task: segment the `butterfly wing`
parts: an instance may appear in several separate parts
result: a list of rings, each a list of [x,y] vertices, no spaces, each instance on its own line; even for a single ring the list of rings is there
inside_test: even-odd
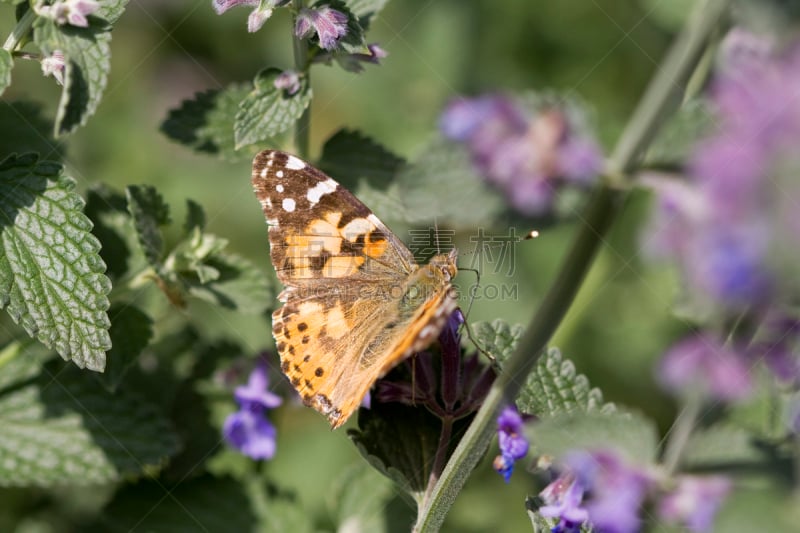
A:
[[[456,304],[449,292],[449,276],[440,269],[427,266],[420,270],[411,253],[373,213],[349,192],[325,174],[292,155],[270,150],[259,153],[254,160],[252,182],[268,223],[271,255],[278,277],[286,287],[278,297],[285,305],[273,313],[273,331],[283,370],[306,403],[327,416],[334,429],[344,423],[358,407],[365,394],[377,379],[410,354],[426,347],[436,336]],[[412,286],[420,296],[408,297]]]

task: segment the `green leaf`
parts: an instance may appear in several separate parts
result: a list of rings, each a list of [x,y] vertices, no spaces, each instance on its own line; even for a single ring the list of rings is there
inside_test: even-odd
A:
[[[498,363],[502,364],[514,351],[524,331],[524,326],[517,324],[512,326],[499,319],[490,322],[479,322],[471,325],[476,342],[485,350],[495,357]]]
[[[101,2],[98,2],[99,6],[98,10],[93,15],[102,19],[111,24],[115,23],[123,13],[127,4],[128,4],[129,0],[105,0]]]
[[[0,144],[3,148],[4,156],[13,153],[22,154],[28,152],[34,152],[39,153],[41,159],[52,160],[61,160],[63,156],[64,146],[53,138],[52,125],[49,118],[44,118],[40,104],[18,100],[18,102],[4,102],[0,107]]]
[[[379,474],[366,463],[361,462],[346,470],[336,481],[328,507],[335,518],[338,531],[358,531],[380,533],[388,533],[396,531],[409,531],[414,522],[409,507],[405,502],[398,500],[396,490],[391,482]]]
[[[788,496],[787,492],[773,485],[755,488],[745,487],[736,489],[724,502],[714,521],[714,531],[729,533],[751,533],[755,531],[775,531],[786,532],[796,530],[799,518],[796,499]]]
[[[95,526],[97,531],[117,532],[148,531],[167,531],[175,533],[214,532],[232,531],[241,532],[257,531],[257,520],[252,501],[248,496],[242,483],[227,477],[215,479],[210,476],[189,480],[174,486],[166,486],[156,480],[126,486],[118,492],[103,512],[103,519]]]
[[[112,347],[108,354],[108,363],[102,378],[104,385],[111,391],[116,390],[127,372],[150,341],[153,335],[151,318],[138,308],[128,303],[116,303],[108,312],[111,322],[110,334],[112,342]]]
[[[425,409],[412,407],[397,403],[374,403],[370,409],[360,409],[358,413],[358,430],[349,430],[348,434],[362,455],[373,467],[396,483],[419,504],[427,487],[441,429],[441,421]],[[457,421],[453,434],[459,435],[466,429],[467,419]],[[455,436],[451,440],[451,453],[459,439]]]
[[[110,66],[110,33],[92,28],[77,28],[68,25],[60,26],[53,21],[40,16],[34,23],[34,41],[46,57],[58,50],[64,54],[66,63],[65,67],[64,86],[56,115],[55,128],[55,136],[67,134],[82,126],[95,111],[104,91]]]
[[[332,176],[349,190],[356,190],[363,178],[372,188],[385,190],[405,163],[403,159],[393,154],[381,145],[368,137],[356,131],[344,129],[338,131],[326,141],[318,164],[319,168]]]
[[[504,212],[504,202],[497,192],[487,187],[476,173],[465,150],[460,146],[439,139],[429,145],[415,161],[401,170],[397,178],[400,190],[398,196],[404,200],[407,221],[411,223],[420,223],[429,222],[435,215],[440,224],[473,228],[477,225],[492,223],[497,216]]]
[[[198,278],[191,276],[186,276],[182,279],[188,284],[188,291],[190,295],[220,306],[248,314],[261,314],[273,305],[273,294],[267,277],[249,261],[237,255],[228,253],[216,255],[205,262],[205,266],[215,270],[218,274],[217,278],[202,284]]]
[[[163,198],[153,186],[128,186],[126,191],[128,210],[133,220],[140,245],[149,263],[156,269],[160,268],[163,246],[163,240],[160,227],[170,223],[169,208]]]
[[[571,450],[592,450],[613,449],[622,453],[629,459],[642,465],[649,464],[655,460],[659,442],[657,429],[653,421],[639,414],[618,412],[612,413],[580,413],[560,414],[526,425],[526,434],[537,455],[550,455],[554,457],[560,457]]]
[[[345,14],[348,18],[347,29],[347,33],[337,41],[335,52],[342,52],[349,54],[363,52],[367,51],[365,39],[364,30],[360,23],[359,17],[353,13],[344,1],[340,0],[320,0],[314,6],[328,5],[332,8]],[[314,40],[318,39],[315,35]]]
[[[697,470],[707,470],[734,469],[744,470],[756,474],[767,474],[771,472],[777,477],[785,475],[790,466],[778,460],[778,454],[765,443],[746,430],[725,423],[695,430],[690,437],[681,459],[681,466],[686,469]]]
[[[95,184],[90,189],[87,195],[87,202],[84,212],[92,221],[94,225],[92,232],[98,239],[102,245],[100,254],[107,267],[107,275],[113,280],[121,279],[131,270],[140,270],[147,266],[142,252],[134,256],[132,252],[140,250],[136,232],[127,209],[127,200],[124,195],[102,184]]]
[[[184,232],[186,236],[191,235],[195,229],[201,232],[205,228],[206,222],[206,216],[204,210],[201,205],[188,198],[187,203],[187,210],[186,219],[184,223]]]
[[[234,134],[235,119],[240,105],[250,92],[246,85],[232,85],[220,90],[212,90],[195,94],[194,99],[184,100],[179,108],[172,109],[161,125],[161,131],[171,139],[186,145],[199,152],[216,154],[227,160],[235,160],[254,155],[256,150],[236,150]]]
[[[110,394],[91,376],[56,361],[41,367],[39,362],[27,357],[18,357],[7,365],[26,367],[28,371],[11,370],[18,374],[29,373],[30,365],[42,369],[35,377],[15,382],[0,390],[0,458],[0,486],[39,486],[100,484],[121,480],[132,475],[140,475],[161,464],[177,450],[177,441],[168,423],[160,413],[147,404],[123,394]]]
[[[304,111],[310,104],[312,93],[306,77],[301,77],[299,91],[293,95],[288,95],[286,91],[275,88],[274,82],[281,71],[274,68],[269,68],[260,72],[254,81],[254,88],[241,103],[235,118],[234,132],[236,149],[267,139],[288,130],[301,116]]]
[[[13,67],[13,58],[11,54],[8,50],[0,48],[0,96],[11,83],[11,71]]]
[[[109,279],[103,274],[105,266],[99,254],[100,244],[91,233],[92,224],[82,212],[83,201],[74,191],[74,182],[57,163],[37,161],[35,153],[21,156],[12,156],[0,163],[0,241],[3,251],[0,255],[0,307],[6,307],[13,320],[22,325],[29,334],[77,365],[100,371],[105,367],[105,353],[110,347],[107,295],[111,289]]]
[[[359,18],[359,21],[362,26],[366,30],[368,26],[368,22],[381,11],[388,1],[389,0],[345,0],[345,3],[350,11]]]
[[[560,351],[556,348],[551,348],[539,360],[535,368],[527,378],[517,399],[517,406],[523,412],[541,417],[548,417],[565,413],[610,412],[616,408],[612,404],[604,403],[601,391],[591,387],[585,375],[577,374],[573,363],[568,360],[563,360]]]

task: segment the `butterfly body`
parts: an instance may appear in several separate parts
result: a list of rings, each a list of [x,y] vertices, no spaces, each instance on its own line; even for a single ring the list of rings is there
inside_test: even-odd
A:
[[[334,428],[342,425],[357,408],[375,381],[404,359],[425,348],[434,340],[457,305],[450,281],[456,273],[456,251],[437,255],[426,265],[418,266],[409,250],[374,214],[348,191],[318,169],[287,153],[268,150],[258,154],[254,160],[252,182],[269,226],[270,254],[278,278],[286,286],[278,298],[284,305],[273,313],[273,332],[283,371],[306,403],[326,416]]]

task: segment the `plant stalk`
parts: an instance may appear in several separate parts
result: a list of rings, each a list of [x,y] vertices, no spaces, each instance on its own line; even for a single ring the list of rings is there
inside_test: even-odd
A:
[[[310,105],[304,111],[295,124],[294,137],[295,148],[297,155],[303,159],[308,159],[309,155],[310,119]],[[308,57],[308,44],[306,39],[298,37],[293,33],[293,50],[295,70],[306,78],[306,83],[310,83],[310,67],[311,63]],[[304,7],[304,0],[293,0],[293,7],[297,13]]]
[[[607,164],[606,184],[598,189],[580,219],[580,226],[558,276],[548,291],[513,355],[509,359],[492,387],[481,408],[451,457],[425,505],[420,509],[414,531],[427,533],[438,531],[455,499],[492,440],[495,430],[494,425],[497,414],[504,404],[513,401],[524,381],[545,349],[547,343],[569,308],[609,227],[620,211],[622,195],[615,191],[630,182],[630,175],[637,167],[645,150],[654,137],[663,119],[677,108],[688,80],[701,57],[708,38],[723,16],[730,0],[711,0],[699,4],[667,54],[662,66],[646,90]]]
[[[26,12],[18,22],[2,47],[9,52],[13,52],[22,40],[26,38],[30,33],[33,23],[37,16],[34,10],[31,8]]]

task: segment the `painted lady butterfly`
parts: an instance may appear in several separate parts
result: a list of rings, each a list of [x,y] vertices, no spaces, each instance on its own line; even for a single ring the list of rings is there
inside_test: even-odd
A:
[[[278,151],[266,150],[254,158],[252,181],[255,193],[261,204],[268,224],[271,258],[279,279],[285,286],[278,299],[285,304],[273,313],[273,332],[283,371],[300,394],[304,402],[326,416],[334,429],[341,426],[357,408],[375,381],[404,359],[425,348],[434,340],[457,305],[450,281],[456,274],[456,250],[435,256],[427,265],[419,266],[410,251],[377,217],[352,194],[322,172],[294,156]]]

